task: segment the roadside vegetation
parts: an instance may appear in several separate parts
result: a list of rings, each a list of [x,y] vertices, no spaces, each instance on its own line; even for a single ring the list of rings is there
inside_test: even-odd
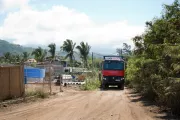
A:
[[[178,0],[176,0],[170,5],[164,5],[164,9],[163,9],[161,17],[155,18],[151,21],[146,22],[146,29],[143,35],[133,37],[133,41],[135,46],[135,50],[133,52],[133,56],[128,60],[126,72],[127,78],[127,84],[131,87],[135,88],[139,92],[145,97],[157,102],[160,105],[165,106],[173,111],[173,113],[177,113],[180,114],[180,4]]]
[[[50,94],[46,92],[42,89],[38,88],[40,89],[34,90],[30,90],[26,91],[25,96],[26,97],[31,97],[31,96],[44,99],[45,98],[47,98]]]
[[[94,68],[92,71],[92,73],[88,73],[86,76],[85,84],[81,85],[80,88],[82,90],[96,90],[100,88],[101,83],[99,79],[98,72],[99,71]]]
[[[80,89],[83,90],[95,90],[99,89],[101,84],[99,80],[97,79],[99,78],[90,78],[92,79],[88,79],[85,81],[86,83],[80,86]]]
[[[171,109],[175,113],[180,113],[180,4],[179,0],[175,0],[171,5],[164,5],[161,17],[157,17],[150,21],[146,22],[146,30],[142,35],[136,36],[132,39],[135,47],[133,51],[131,51],[131,46],[125,43],[124,43],[122,48],[117,48],[116,52],[120,55],[124,56],[126,60],[126,85],[134,89],[140,93],[145,97],[157,102],[160,106],[164,106]],[[92,71],[92,73],[89,73],[86,78],[86,83],[80,87],[83,90],[94,90],[100,88],[100,83],[98,73],[101,67],[101,63],[102,59],[93,57],[93,61],[90,55],[91,46],[89,44],[82,41],[79,45],[76,46],[76,43],[69,39],[64,41],[62,46],[60,47],[61,51],[67,53],[63,59],[69,59],[69,66],[74,67],[85,67]],[[49,58],[50,62],[54,60],[58,57],[56,53],[56,44],[52,43],[48,45],[48,50],[44,50],[43,48],[39,47],[33,50],[32,53],[25,52],[22,54],[13,54],[9,52],[5,53],[0,59],[0,64],[13,63],[22,63],[33,57],[39,62],[43,62]],[[26,96],[37,96],[41,98],[45,98],[49,95],[40,90],[35,91],[30,91],[26,93]],[[75,58],[75,52],[80,56],[82,62],[78,62]],[[48,53],[50,54],[48,57]]]
[[[30,102],[38,100],[38,98],[43,99],[48,98],[50,96],[49,92],[43,90],[42,88],[34,89],[31,88],[31,89],[26,90],[25,92],[25,96],[23,97],[24,96],[20,97],[9,97],[5,99],[1,100],[0,101],[0,108],[3,107],[8,107],[9,105],[22,103],[23,102]],[[51,94],[54,95],[56,94]]]

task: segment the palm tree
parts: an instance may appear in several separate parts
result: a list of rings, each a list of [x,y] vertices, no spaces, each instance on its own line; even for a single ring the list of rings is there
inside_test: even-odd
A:
[[[74,50],[76,43],[73,43],[73,41],[68,39],[67,38],[65,42],[64,40],[63,46],[61,46],[61,49],[68,54],[66,55],[65,59],[68,58],[69,58],[71,65],[73,64],[74,52]]]
[[[88,44],[87,42],[86,44],[83,42],[81,42],[80,45],[79,45],[75,48],[78,49],[79,52],[82,60],[84,64],[84,67],[87,67],[88,66],[87,63],[89,53],[91,48]]]
[[[17,55],[14,55],[14,62],[21,62],[22,59],[20,55],[19,54],[15,54]]]
[[[28,59],[30,55],[28,52],[23,52],[22,56],[23,60],[23,62],[28,60]]]
[[[32,55],[34,55],[36,60],[39,62],[43,62],[47,54],[47,51],[42,49],[43,48],[39,47],[35,49],[32,53]]]
[[[4,62],[4,61],[3,57],[0,57],[0,63]]]
[[[5,61],[6,62],[11,62],[12,60],[12,54],[10,52],[6,52],[6,54],[5,52],[3,56]]]
[[[52,62],[55,58],[56,46],[56,44],[54,43],[52,43],[47,46],[51,49],[49,49],[49,52],[51,55]]]

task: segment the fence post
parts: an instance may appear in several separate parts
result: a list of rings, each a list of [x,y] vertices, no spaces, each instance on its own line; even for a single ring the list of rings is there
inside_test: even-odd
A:
[[[11,67],[9,67],[9,95],[7,96],[11,97]]]
[[[42,80],[42,89],[44,93],[44,81],[45,77],[43,77]],[[41,68],[45,69],[44,64],[44,62],[42,66],[44,66]]]
[[[51,83],[51,65],[49,65],[49,84],[50,90],[50,94],[52,94],[52,90]]]
[[[25,90],[27,82],[27,76],[26,79],[26,84],[21,84],[23,85],[23,101],[25,101],[25,96],[26,98],[25,91]],[[24,83],[24,75],[25,77],[24,72],[24,61],[21,68],[22,72],[23,76],[22,74],[23,83]]]
[[[59,75],[60,87],[60,92],[63,92],[61,82],[62,84],[62,75]]]
[[[43,92],[44,90],[44,86],[45,78],[43,78]]]

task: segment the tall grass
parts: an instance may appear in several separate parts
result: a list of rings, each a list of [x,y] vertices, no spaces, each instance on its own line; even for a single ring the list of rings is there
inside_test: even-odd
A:
[[[100,82],[98,76],[98,70],[93,69],[91,73],[88,73],[85,81],[85,84],[84,84],[80,86],[81,90],[95,90],[99,88],[100,88],[101,83]]]
[[[37,90],[32,90],[26,91],[25,96],[27,97],[34,96],[38,98],[43,98],[43,99],[48,97],[49,95],[46,91],[45,93],[43,89],[35,89]]]
[[[90,79],[89,79],[85,81],[86,83],[82,85],[81,84],[81,88],[80,86],[81,90],[95,90],[99,88],[100,86],[100,81],[98,79],[94,78],[95,79],[92,78]]]

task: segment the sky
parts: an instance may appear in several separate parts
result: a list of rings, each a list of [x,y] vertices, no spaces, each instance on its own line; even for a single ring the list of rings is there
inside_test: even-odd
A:
[[[91,47],[91,52],[106,53],[108,54],[116,52],[116,48],[121,48],[123,43],[127,43],[133,47],[132,37],[143,33],[145,29],[145,22],[151,20],[155,17],[160,17],[163,8],[162,5],[165,4],[170,4],[175,0],[0,0],[0,38],[19,45],[38,47],[36,46],[46,46],[51,43],[56,43],[58,48],[62,45],[64,40],[68,39],[72,40],[78,44],[82,41],[87,42]]]

